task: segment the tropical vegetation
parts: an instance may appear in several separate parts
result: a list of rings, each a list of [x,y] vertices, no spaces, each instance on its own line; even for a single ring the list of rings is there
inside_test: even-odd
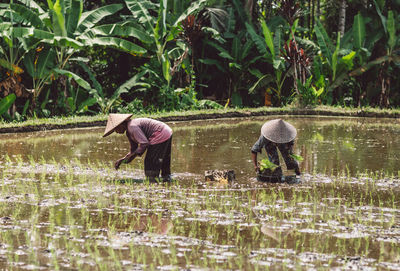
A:
[[[0,3],[0,114],[2,119],[20,121],[30,117],[43,117],[106,114],[110,112],[144,113],[230,107],[286,106],[291,105],[302,108],[323,105],[343,105],[353,107],[371,106],[391,108],[400,106],[400,83],[396,76],[400,68],[400,13],[400,2],[395,0],[309,0],[305,1],[237,0],[159,0],[88,0],[11,0],[7,3]]]

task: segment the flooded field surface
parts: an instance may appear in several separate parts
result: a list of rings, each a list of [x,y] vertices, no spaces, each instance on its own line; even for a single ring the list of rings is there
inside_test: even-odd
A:
[[[172,168],[174,181],[170,183],[149,183],[143,180],[143,157],[114,171],[113,162],[128,152],[129,144],[124,136],[115,134],[102,139],[103,128],[0,135],[0,251],[0,270],[264,270],[400,270],[400,122],[396,120],[373,120],[350,118],[285,118],[299,131],[294,151],[305,158],[299,165],[303,174],[300,184],[273,184],[257,182],[250,158],[250,149],[259,136],[262,124],[271,118],[263,118],[169,123],[174,131],[172,154]],[[204,182],[204,171],[211,169],[233,169],[236,173],[236,182]]]

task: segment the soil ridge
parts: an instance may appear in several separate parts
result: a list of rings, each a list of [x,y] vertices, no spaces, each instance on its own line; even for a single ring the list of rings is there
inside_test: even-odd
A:
[[[250,111],[252,110],[206,113],[196,113],[185,115],[177,115],[167,116],[151,117],[164,122],[181,121],[204,120],[209,119],[230,118],[264,116],[280,115],[299,116],[303,115],[306,116],[327,116],[350,117],[382,118],[400,118],[400,113],[383,111],[379,112],[364,111],[360,109],[355,111],[346,111],[345,109],[342,111],[318,109],[297,109],[285,110],[270,111]],[[73,123],[57,124],[50,123],[46,124],[39,124],[20,126],[0,127],[0,134],[9,133],[18,133],[42,131],[61,129],[83,128],[90,127],[105,126],[107,121],[105,120],[95,120],[93,121],[78,121]]]

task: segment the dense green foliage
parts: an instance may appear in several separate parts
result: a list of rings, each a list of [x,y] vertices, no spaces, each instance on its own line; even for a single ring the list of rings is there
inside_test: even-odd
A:
[[[366,0],[286,1],[224,0],[160,0],[110,0],[94,1],[72,0],[11,0],[0,5],[0,96],[2,104],[1,117],[10,120],[22,120],[29,116],[47,116],[125,112],[139,113],[207,108],[236,107],[255,107],[270,104],[274,106],[293,104],[299,107],[308,107],[320,104],[333,105],[394,107],[400,106],[400,84],[395,75],[399,73],[400,55],[400,37],[398,27],[400,20],[400,1]],[[346,17],[338,13],[339,6],[344,3]]]

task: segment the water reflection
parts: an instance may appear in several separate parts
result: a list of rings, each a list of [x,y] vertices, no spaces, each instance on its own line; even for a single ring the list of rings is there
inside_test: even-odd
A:
[[[283,117],[299,130],[294,152],[304,157],[304,161],[300,165],[302,173],[336,173],[344,170],[353,175],[358,172],[383,170],[397,175],[399,169],[400,131],[400,121],[391,119],[340,118],[318,117]],[[193,177],[202,178],[205,170],[216,169],[235,169],[238,181],[247,181],[254,178],[254,174],[250,159],[250,149],[260,134],[260,128],[264,122],[277,117],[229,119],[168,123],[174,130],[172,157],[172,170],[179,176],[189,173]],[[54,160],[58,162],[79,160],[82,164],[98,160],[111,163],[127,152],[129,147],[129,143],[124,136],[114,134],[106,138],[101,137],[104,127],[16,134],[6,134],[0,135],[0,155],[19,156],[26,161]],[[142,169],[143,165],[142,157],[127,166],[127,168]],[[265,156],[264,152],[259,159]]]

